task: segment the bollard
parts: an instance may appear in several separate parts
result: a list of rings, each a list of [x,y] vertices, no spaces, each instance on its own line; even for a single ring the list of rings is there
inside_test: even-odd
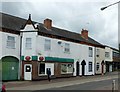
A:
[[[112,83],[112,92],[115,92],[115,80],[113,80]]]

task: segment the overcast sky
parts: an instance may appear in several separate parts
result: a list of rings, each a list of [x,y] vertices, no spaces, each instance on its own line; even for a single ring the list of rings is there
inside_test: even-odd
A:
[[[118,48],[118,6],[117,4],[112,6],[108,8],[103,11],[100,10],[100,8],[116,2],[120,0],[91,0],[90,2],[87,0],[43,0],[39,1],[31,0],[31,2],[21,0],[21,2],[17,2],[17,0],[14,1],[12,0],[8,2],[8,0],[5,1],[7,2],[2,1],[2,7],[0,10],[0,11],[16,16],[27,19],[28,18],[28,14],[31,14],[32,16],[32,20],[42,23],[45,18],[49,18],[52,19],[53,23],[53,26],[56,27],[79,33],[81,32],[82,28],[87,29],[88,29],[90,38],[91,37],[103,44],[117,48]]]

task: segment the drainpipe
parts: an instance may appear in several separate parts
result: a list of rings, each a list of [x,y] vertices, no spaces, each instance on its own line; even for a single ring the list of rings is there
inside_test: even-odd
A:
[[[96,48],[95,46],[94,57],[94,74],[96,74]]]
[[[20,56],[19,69],[19,79],[22,79],[22,57],[21,59],[22,55],[22,42],[23,32],[20,32]]]

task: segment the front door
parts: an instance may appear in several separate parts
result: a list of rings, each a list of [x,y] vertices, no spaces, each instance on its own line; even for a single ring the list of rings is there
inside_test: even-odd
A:
[[[32,80],[32,65],[30,64],[25,64],[24,67],[24,80]]]
[[[82,76],[86,75],[85,74],[85,65],[82,65]]]
[[[82,67],[82,76],[86,75],[85,74],[85,67],[86,63],[84,59],[81,63]]]
[[[79,62],[76,62],[76,76],[79,76],[79,68],[80,70],[79,66]]]

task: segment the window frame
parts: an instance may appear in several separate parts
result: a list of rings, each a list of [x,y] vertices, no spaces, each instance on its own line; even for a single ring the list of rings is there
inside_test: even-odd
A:
[[[44,48],[45,51],[50,51],[51,49],[51,40],[49,39],[45,39]]]
[[[65,53],[70,53],[70,44],[69,43],[65,43],[64,50]]]
[[[16,42],[15,41],[15,37],[13,36],[7,36],[7,40],[6,47],[10,49],[15,49],[16,48],[15,44]],[[12,39],[9,38],[14,38]]]
[[[93,48],[91,47],[89,47],[89,57],[93,57]]]
[[[32,38],[28,37],[24,40],[27,40],[25,41],[25,48],[28,49],[32,49]],[[27,39],[31,40],[29,42]]]
[[[88,72],[93,72],[93,66],[92,68],[93,64],[92,62],[88,62]]]
[[[46,75],[46,69],[45,71],[46,67],[45,69],[45,63],[39,63],[38,68],[38,76],[41,76]],[[41,71],[40,72],[41,64],[44,64],[44,73],[40,73]]]

